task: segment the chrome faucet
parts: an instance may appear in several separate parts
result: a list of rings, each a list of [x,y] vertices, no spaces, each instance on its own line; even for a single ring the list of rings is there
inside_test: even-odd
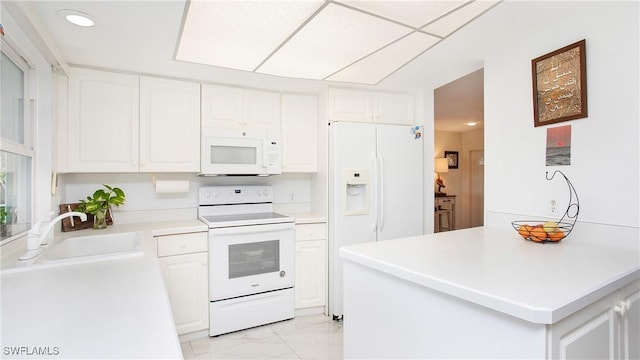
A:
[[[45,250],[45,246],[41,246],[43,241],[56,223],[65,218],[76,216],[80,217],[82,221],[86,221],[88,216],[84,213],[78,212],[66,212],[49,221],[38,221],[29,231],[27,237],[27,250],[18,260],[24,261],[32,259],[41,254]],[[42,226],[44,226],[44,231],[40,231]]]

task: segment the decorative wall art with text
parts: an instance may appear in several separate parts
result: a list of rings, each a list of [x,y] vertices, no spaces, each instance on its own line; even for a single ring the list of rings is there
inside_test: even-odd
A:
[[[534,127],[587,117],[587,96],[585,39],[532,60],[533,99],[534,109]]]

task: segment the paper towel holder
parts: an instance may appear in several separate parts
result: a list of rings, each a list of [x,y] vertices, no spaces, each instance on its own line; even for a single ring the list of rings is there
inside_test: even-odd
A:
[[[189,192],[190,185],[188,180],[157,180],[155,174],[152,177],[152,186],[156,193],[185,193]]]

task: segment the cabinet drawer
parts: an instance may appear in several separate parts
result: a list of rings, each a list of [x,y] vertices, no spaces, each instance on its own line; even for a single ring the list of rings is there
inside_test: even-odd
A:
[[[436,197],[435,200],[435,205],[451,205],[455,204],[455,198],[453,197]]]
[[[207,243],[207,232],[200,232],[196,233],[189,233],[173,235],[157,236],[157,251],[158,257],[177,255],[201,252],[206,252],[208,248]]]
[[[295,226],[295,237],[296,241],[317,240],[326,239],[326,223],[318,223],[316,224],[303,224]]]

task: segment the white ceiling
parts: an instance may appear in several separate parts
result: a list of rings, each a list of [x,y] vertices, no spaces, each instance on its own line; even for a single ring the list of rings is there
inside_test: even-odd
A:
[[[293,79],[279,76],[264,75],[254,72],[256,63],[244,65],[249,71],[231,70],[232,66],[240,68],[239,64],[226,64],[230,67],[203,65],[176,59],[189,3],[183,0],[152,0],[130,1],[76,0],[75,1],[33,0],[27,1],[1,0],[21,25],[32,24],[31,30],[39,33],[43,41],[51,50],[47,59],[54,65],[57,61],[63,69],[69,64],[147,74],[258,87],[266,85],[270,88],[291,91],[294,84],[299,91],[315,91],[319,82]],[[393,54],[406,53],[405,47],[418,54],[431,43],[423,37],[438,37],[444,39],[455,31],[455,25],[448,24],[440,15],[452,10],[488,9],[497,2],[479,0],[475,2],[426,0],[394,1],[342,1],[307,1],[307,3],[325,9],[351,10],[357,16],[365,16],[375,23],[391,22],[409,30],[395,32],[383,41],[390,41],[395,36],[409,36],[387,46],[388,53],[376,52],[358,62],[357,66],[348,71],[333,73],[329,79],[365,83],[365,78],[383,79],[410,60]],[[473,130],[463,124],[471,120],[480,122],[475,128],[482,128],[482,72],[471,74],[436,90],[435,129],[447,131],[462,131]],[[272,57],[273,63],[264,62],[269,72],[277,73],[278,63],[288,52],[308,53],[313,55],[303,58],[322,76],[332,71],[323,68],[322,54],[332,56],[335,51],[326,46],[320,51],[291,39],[291,49]],[[94,28],[81,28],[68,23],[57,12],[65,9],[71,9],[91,14],[98,22]],[[256,38],[245,39],[253,47],[257,47]],[[302,14],[308,14],[314,6],[301,9]],[[387,63],[393,70],[379,66]],[[333,41],[325,41],[323,46],[331,45]],[[359,48],[356,43],[347,47]],[[5,29],[9,37],[12,29]],[[253,16],[264,16],[263,12]]]
[[[470,0],[448,1],[424,0],[366,1],[362,0],[250,1],[151,0],[131,1],[78,0],[72,1],[38,0],[24,1],[2,0],[23,12],[48,44],[57,51],[58,60],[72,64],[137,72],[162,74],[179,77],[191,68],[203,72],[203,65],[217,62],[215,66],[204,65],[209,70],[237,69],[278,76],[369,84],[376,84],[496,4],[496,0]],[[69,24],[57,12],[64,9],[72,9],[92,15],[98,22],[93,28],[82,28]],[[286,23],[282,30],[274,31],[273,23]],[[294,8],[280,15],[283,4]],[[215,37],[221,33],[232,37]]]
[[[279,76],[370,84],[376,84],[411,60],[496,4],[496,0],[420,1],[365,1],[331,0],[281,1],[209,1],[193,0],[188,4],[176,59]]]

